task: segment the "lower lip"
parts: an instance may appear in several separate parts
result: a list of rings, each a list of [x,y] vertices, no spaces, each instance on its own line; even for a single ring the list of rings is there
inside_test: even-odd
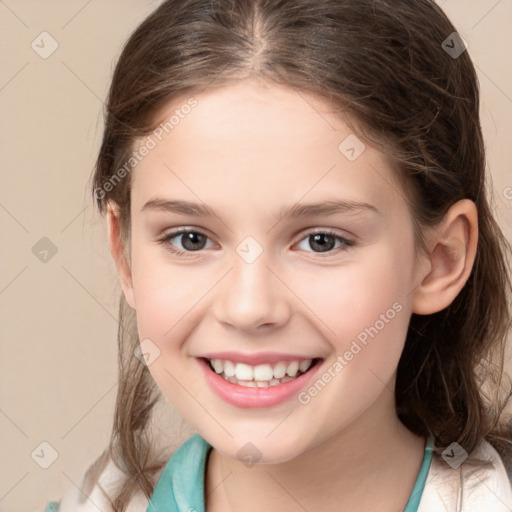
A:
[[[261,388],[243,386],[231,383],[212,370],[209,362],[201,358],[197,358],[206,379],[213,391],[221,398],[228,403],[240,408],[262,408],[274,406],[284,402],[300,392],[318,371],[321,361],[319,361],[311,368],[307,372],[292,380],[278,385]]]

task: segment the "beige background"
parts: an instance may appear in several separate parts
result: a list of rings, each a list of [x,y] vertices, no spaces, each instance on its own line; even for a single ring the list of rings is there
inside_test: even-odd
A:
[[[0,191],[0,331],[1,335],[0,380],[0,511],[18,512],[40,509],[47,500],[60,498],[65,489],[79,483],[84,468],[98,455],[108,441],[117,384],[116,353],[117,303],[120,291],[106,243],[104,222],[94,210],[89,195],[88,182],[102,133],[102,108],[115,58],[130,31],[159,3],[154,1],[26,1],[0,0],[0,107],[2,116],[0,142],[2,159]],[[511,162],[512,108],[512,0],[445,0],[439,2],[467,41],[480,77],[482,93],[482,116],[496,200],[496,214],[509,239],[512,234],[512,188]],[[47,60],[40,57],[30,45],[43,30],[51,34],[60,46]],[[55,462],[45,471],[30,456],[35,449],[40,455],[42,441],[48,442],[59,454]],[[58,252],[42,263],[31,250],[43,236],[51,240]],[[180,442],[178,417],[174,415],[175,439]],[[51,451],[43,447],[46,458]]]

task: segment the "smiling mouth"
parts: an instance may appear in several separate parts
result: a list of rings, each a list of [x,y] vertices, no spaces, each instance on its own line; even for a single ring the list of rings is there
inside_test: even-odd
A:
[[[229,360],[201,358],[207,362],[210,370],[232,384],[248,387],[266,388],[276,386],[291,381],[308,372],[322,360],[321,358],[308,359],[300,361],[282,361],[272,364],[262,364],[253,366],[243,363],[235,363]]]

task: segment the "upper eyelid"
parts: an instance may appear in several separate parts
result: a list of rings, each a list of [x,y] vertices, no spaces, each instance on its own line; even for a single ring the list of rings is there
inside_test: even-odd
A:
[[[191,233],[197,233],[204,236],[213,241],[212,237],[205,231],[201,229],[197,228],[187,227],[177,228],[161,235],[160,240],[165,240],[177,237],[184,234]]]

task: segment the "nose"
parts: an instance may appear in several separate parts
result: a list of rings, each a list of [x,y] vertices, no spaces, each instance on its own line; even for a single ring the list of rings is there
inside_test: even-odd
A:
[[[291,309],[289,301],[291,294],[276,271],[263,252],[254,262],[249,263],[234,253],[232,269],[222,281],[214,301],[213,310],[216,320],[220,323],[242,331],[266,330],[283,326],[289,321]]]

